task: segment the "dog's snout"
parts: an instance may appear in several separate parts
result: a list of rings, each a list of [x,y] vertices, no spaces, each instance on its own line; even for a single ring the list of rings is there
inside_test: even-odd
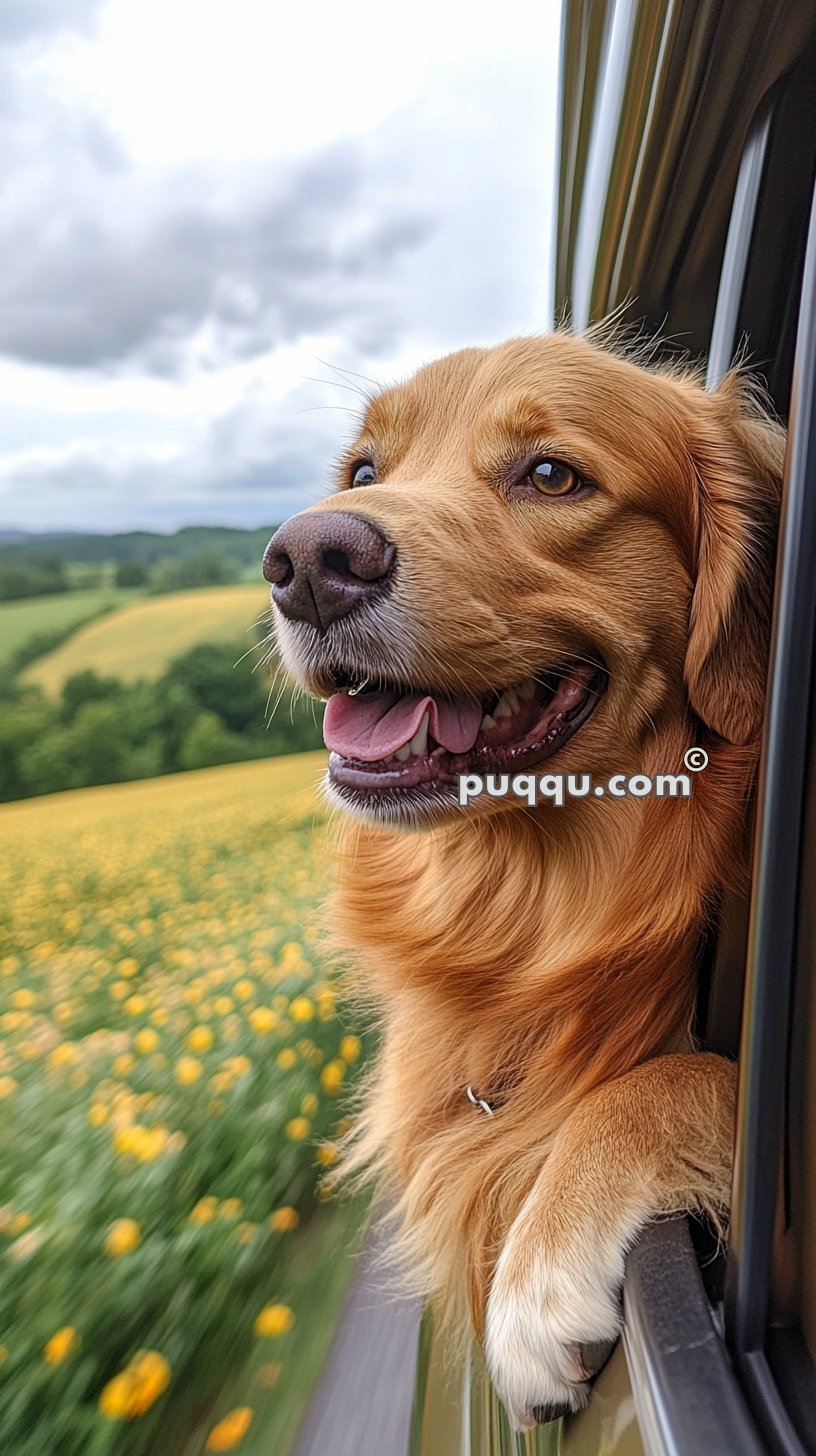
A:
[[[332,622],[346,615],[362,602],[382,594],[391,576],[396,557],[396,549],[373,522],[355,513],[336,511],[298,514],[287,521],[270,540],[263,557],[263,575],[271,583],[273,600],[284,615],[294,620],[307,622],[323,633]]]

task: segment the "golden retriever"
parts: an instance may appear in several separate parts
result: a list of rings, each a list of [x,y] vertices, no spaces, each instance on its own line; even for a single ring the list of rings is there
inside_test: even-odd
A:
[[[624,1254],[648,1219],[671,1211],[698,1210],[721,1222],[728,1210],[735,1067],[695,1048],[691,1032],[698,940],[722,893],[745,875],[747,824],[758,756],[784,435],[739,370],[706,393],[694,368],[649,366],[604,338],[558,333],[453,353],[373,398],[337,470],[337,492],[283,525],[265,552],[282,657],[304,689],[327,700],[328,794],[343,809],[331,929],[354,957],[354,978],[379,1008],[382,1036],[347,1162],[376,1171],[394,1204],[403,1252],[421,1289],[483,1339],[491,1376],[517,1430],[585,1404],[593,1365],[587,1349],[618,1334]],[[683,773],[684,752],[697,745],[710,756],[689,797],[568,796],[562,805],[480,794],[462,808],[456,795],[459,774],[545,770],[581,776]]]

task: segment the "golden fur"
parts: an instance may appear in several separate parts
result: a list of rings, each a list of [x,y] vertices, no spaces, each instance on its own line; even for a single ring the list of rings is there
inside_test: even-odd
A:
[[[774,539],[785,438],[739,371],[709,394],[691,368],[648,368],[605,342],[561,333],[450,355],[374,399],[339,471],[342,488],[353,459],[376,457],[378,482],[312,508],[359,511],[381,525],[406,561],[385,613],[380,656],[438,690],[482,692],[535,674],[548,662],[602,653],[610,674],[608,692],[590,719],[545,767],[566,773],[678,773],[688,746],[705,746],[710,757],[689,798],[567,799],[561,808],[494,799],[482,813],[445,813],[420,832],[340,817],[337,888],[327,914],[333,937],[352,960],[352,982],[376,1009],[383,1035],[347,1156],[348,1168],[374,1171],[393,1202],[402,1253],[421,1287],[458,1317],[467,1306],[515,1425],[530,1425],[534,1409],[580,1405],[587,1396],[581,1342],[615,1335],[623,1251],[647,1217],[672,1209],[698,1209],[721,1217],[730,1196],[732,1067],[691,1047],[698,939],[721,894],[745,874],[747,830],[762,713]],[[509,502],[501,484],[509,462],[537,453],[577,459],[601,488],[590,501]],[[283,652],[308,688],[326,691],[321,665],[283,627]],[[468,1084],[499,1105],[493,1118],[473,1109],[463,1091]]]

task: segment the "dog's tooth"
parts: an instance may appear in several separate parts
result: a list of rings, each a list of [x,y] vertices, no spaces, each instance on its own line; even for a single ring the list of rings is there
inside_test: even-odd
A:
[[[522,682],[516,685],[515,692],[522,701],[531,701],[535,694],[535,681],[531,678],[525,678]]]
[[[509,706],[512,713],[518,712],[520,705],[520,701],[516,691],[511,688],[507,688],[503,695],[503,699]]]
[[[409,742],[396,751],[395,756],[398,761],[403,762],[407,760],[411,753],[411,743]]]
[[[496,719],[511,717],[513,711],[506,699],[506,694],[503,694],[499,701],[493,710],[493,717]]]
[[[420,725],[411,741],[410,739],[409,749],[412,754],[423,756],[427,750],[427,745],[429,721],[429,713],[426,711],[423,715]]]
[[[485,715],[482,720],[480,726],[480,731],[486,731],[495,728],[497,725],[495,719],[489,715]]]

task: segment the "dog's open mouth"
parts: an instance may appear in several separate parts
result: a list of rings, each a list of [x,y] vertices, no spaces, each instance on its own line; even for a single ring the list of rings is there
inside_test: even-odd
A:
[[[406,688],[381,681],[360,688],[335,674],[340,690],[329,699],[324,720],[324,740],[330,751],[329,776],[334,785],[368,795],[415,789],[427,784],[436,788],[454,784],[460,774],[514,772],[532,767],[555,754],[592,715],[607,685],[607,670],[595,664],[575,661],[479,697],[464,694],[452,696]]]

